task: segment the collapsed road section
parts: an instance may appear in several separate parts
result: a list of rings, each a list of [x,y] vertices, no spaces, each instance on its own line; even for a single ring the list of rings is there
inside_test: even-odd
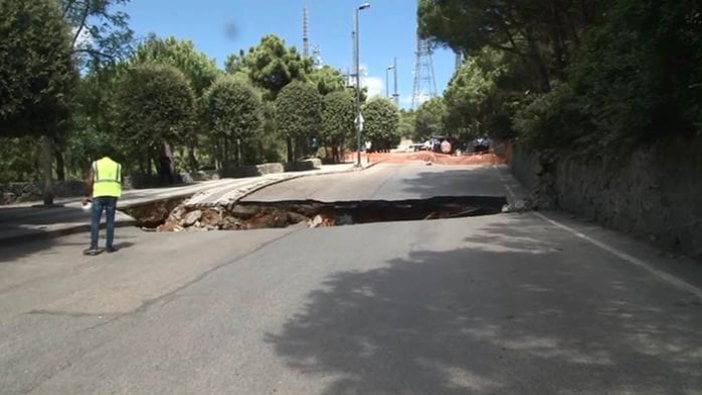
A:
[[[267,228],[281,228],[293,225],[302,225],[312,227],[326,227],[379,222],[442,219],[496,214],[501,212],[507,203],[505,197],[481,196],[446,196],[432,198],[389,201],[384,200],[323,202],[311,200],[279,201],[275,202],[237,202],[232,204],[196,207],[184,204],[180,201],[166,201],[124,209],[127,213],[136,219],[139,225],[146,230],[164,231],[203,230],[241,230]]]

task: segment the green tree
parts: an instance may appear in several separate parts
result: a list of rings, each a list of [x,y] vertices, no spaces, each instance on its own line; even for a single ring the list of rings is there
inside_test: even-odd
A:
[[[114,7],[124,6],[130,0],[60,0],[62,15],[72,28],[72,35],[71,46],[85,64],[95,67],[106,62],[112,63],[120,59],[125,59],[131,52],[132,48],[133,32],[128,25],[129,16],[124,11],[114,11]]]
[[[3,0],[0,4],[0,34],[3,38],[0,42],[0,129],[0,136],[34,134],[53,135],[59,133],[59,126],[67,120],[70,114],[71,97],[74,91],[78,76],[72,58],[69,29],[63,20],[55,2],[48,0],[27,1],[17,0]]]
[[[447,114],[446,106],[442,97],[435,97],[423,103],[415,112],[415,130],[412,139],[415,141],[424,141],[435,135],[441,135],[447,132],[444,124],[444,120]]]
[[[294,80],[307,81],[307,75],[312,71],[312,61],[308,58],[304,58],[294,47],[290,48],[286,47],[284,40],[274,35],[265,35],[258,46],[250,49],[246,57],[245,63],[248,68],[250,77],[254,84],[266,90],[266,98],[273,101],[281,89]]]
[[[400,119],[398,130],[401,136],[401,137],[410,139],[415,133],[415,126],[416,112],[413,110],[400,109],[399,115]]]
[[[190,82],[196,97],[201,97],[204,92],[222,73],[217,67],[214,59],[210,58],[205,54],[197,50],[192,42],[188,40],[179,40],[174,37],[168,37],[164,39],[160,39],[154,35],[150,35],[148,39],[138,46],[131,59],[131,64],[148,63],[155,63],[169,65],[178,68],[187,77]]]
[[[296,159],[306,154],[309,147],[307,143],[308,139],[319,136],[322,126],[322,97],[313,85],[299,81],[295,81],[282,88],[276,100],[276,118],[279,129],[286,138],[288,150],[288,162],[292,163]]]
[[[701,130],[698,126],[702,120],[702,90],[694,85],[702,80],[702,8],[697,0],[617,0],[609,9],[606,21],[592,30],[581,56],[573,67],[571,82],[575,95],[594,122],[591,139],[582,143],[593,147],[595,142],[602,146],[635,145],[673,136],[690,136]]]
[[[125,143],[119,136],[114,120],[114,100],[119,80],[118,67],[114,65],[108,64],[93,68],[81,77],[77,89],[71,131],[60,144],[64,149],[66,166],[69,172],[79,177],[88,169],[92,161],[96,160],[100,154],[100,147],[108,144],[116,148],[120,152],[129,151],[130,145]]]
[[[228,55],[225,61],[225,69],[226,73],[233,75],[240,72],[244,72],[248,75],[250,70],[247,63],[247,56],[246,52],[242,49],[238,54],[232,54]]]
[[[387,151],[399,144],[401,137],[399,133],[399,111],[393,102],[389,99],[380,97],[370,99],[363,107],[362,112],[365,121],[364,126],[363,135],[366,140],[371,142],[373,151]]]
[[[343,146],[346,141],[354,136],[355,130],[355,126],[354,122],[355,116],[355,99],[348,90],[340,90],[329,93],[324,97],[323,106],[323,136],[325,141],[332,149],[332,158],[335,163],[340,162],[340,156],[339,147]]]
[[[217,77],[223,74],[217,67],[214,60],[196,49],[193,43],[188,40],[179,40],[173,37],[161,39],[151,34],[146,41],[139,45],[130,60],[131,65],[150,63],[169,65],[179,69],[187,78],[193,90],[197,101],[201,100],[206,89],[210,87]],[[187,160],[187,166],[194,171],[198,166],[198,161],[196,154],[205,134],[205,120],[198,118],[188,135],[183,138],[188,149]],[[181,152],[181,157],[186,155]]]
[[[587,29],[597,21],[603,11],[603,0],[584,0],[575,2],[568,0],[550,0],[547,6],[540,0],[508,1],[484,0],[419,0],[418,14],[420,34],[434,39],[449,46],[457,52],[471,55],[486,46],[518,56],[524,63],[529,65],[541,91],[546,92],[550,91],[552,79],[562,79],[567,68]]]
[[[640,145],[673,138],[690,138],[700,133],[702,93],[694,84],[702,79],[702,69],[699,65],[702,60],[702,26],[699,3],[694,1],[652,1],[619,0],[611,3],[604,20],[590,30],[577,57],[569,69],[567,82],[556,85],[552,92],[535,96],[515,115],[514,125],[523,141],[536,149],[568,149],[599,156],[612,155],[612,151],[630,150]]]
[[[27,1],[17,0],[3,0],[0,5],[0,62],[0,137],[30,135],[42,135],[42,167],[44,175],[44,204],[53,204],[52,177],[53,140],[66,132],[70,115],[72,97],[78,76],[73,62],[69,28],[63,19],[56,2],[48,0]]]
[[[124,141],[130,144],[142,160],[141,167],[143,171],[151,172],[150,160],[156,155],[168,155],[169,144],[182,143],[192,127],[194,112],[194,95],[191,87],[183,73],[175,67],[155,64],[142,64],[130,68],[121,79],[115,98],[116,124],[122,134]]]
[[[0,182],[11,182],[34,181],[41,175],[36,171],[40,163],[39,152],[36,148],[37,144],[36,137],[32,136],[26,136],[22,137],[5,137],[0,139]]]
[[[128,25],[128,15],[122,11],[115,11],[115,8],[123,7],[130,0],[58,0],[64,20],[71,26],[71,44],[75,58],[81,69],[94,72],[113,65],[118,61],[127,57],[132,51],[133,32]],[[69,172],[72,160],[65,161],[64,154],[69,155],[74,154],[69,149],[69,139],[73,143],[78,143],[78,136],[74,136],[75,132],[80,134],[76,128],[71,128],[68,134],[52,138],[56,148],[55,153],[57,177],[60,181],[64,179],[65,164],[69,164]],[[77,113],[77,108],[74,112],[74,122],[77,118],[88,119]]]
[[[207,120],[207,125],[214,138],[220,142],[221,154],[220,158],[225,164],[228,159],[230,143],[236,143],[236,162],[237,166],[241,164],[241,152],[242,142],[252,138],[259,132],[262,124],[262,104],[258,95],[252,86],[238,81],[231,77],[222,77],[215,82],[206,92],[203,99],[204,113]]]
[[[320,94],[324,96],[332,92],[344,90],[346,86],[343,75],[339,70],[326,65],[322,67],[312,70],[309,75],[309,79],[317,88]]]
[[[453,77],[444,93],[444,101],[447,111],[444,118],[446,128],[453,134],[465,139],[469,139],[484,135],[497,139],[506,139],[514,136],[511,120],[514,114],[522,105],[525,100],[524,94],[534,87],[528,83],[528,70],[518,58],[511,54],[486,47],[465,62]]]

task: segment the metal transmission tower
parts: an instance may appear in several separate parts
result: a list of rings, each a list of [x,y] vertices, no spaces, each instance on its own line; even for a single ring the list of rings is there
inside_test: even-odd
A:
[[[418,32],[417,37],[417,49],[415,53],[414,84],[412,100],[412,108],[415,109],[425,101],[435,97],[437,93],[432,57],[433,50],[431,45],[428,41],[421,38]]]
[[[321,50],[319,45],[313,45],[312,48],[312,54],[313,66],[315,69],[319,69],[323,67],[324,65],[324,61],[322,57]]]
[[[303,9],[303,56],[306,58],[311,56],[314,68],[321,68],[324,64],[321,54],[321,50],[319,45],[312,45],[312,51],[310,55],[309,25],[309,12],[306,4]]]
[[[309,33],[308,29],[309,25],[308,18],[308,10],[306,6],[303,9],[303,56],[308,58],[309,54]]]

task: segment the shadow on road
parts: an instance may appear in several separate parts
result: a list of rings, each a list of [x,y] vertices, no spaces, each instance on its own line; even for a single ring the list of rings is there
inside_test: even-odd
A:
[[[57,223],[74,223],[78,220],[85,224],[89,224],[89,214],[76,207],[61,206],[52,208],[34,207],[0,207],[0,262],[8,261],[49,248],[54,244],[54,240],[48,237],[50,226]]]
[[[506,192],[495,170],[488,166],[479,166],[458,169],[441,166],[427,166],[427,171],[418,173],[416,177],[401,180],[405,185],[403,191],[408,194],[424,197],[447,195],[476,196],[504,196]]]
[[[652,278],[645,273],[611,267],[595,254],[591,265],[581,266],[578,261],[563,257],[558,245],[536,239],[527,226],[522,230],[494,225],[485,229],[486,238],[468,240],[474,247],[445,251],[420,251],[411,253],[408,259],[393,259],[386,267],[364,272],[340,272],[328,278],[323,287],[311,293],[305,310],[290,319],[279,333],[269,333],[266,338],[278,355],[301,374],[332,379],[324,393],[413,394],[518,393],[592,392],[677,393],[702,387],[702,349],[700,304],[685,299],[685,294],[660,285],[651,291]],[[568,245],[578,249],[577,241]],[[494,244],[482,248],[490,240]]]

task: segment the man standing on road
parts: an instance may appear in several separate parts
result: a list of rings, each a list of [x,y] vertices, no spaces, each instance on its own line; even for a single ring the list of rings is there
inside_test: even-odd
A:
[[[103,149],[104,156],[99,160],[93,162],[86,182],[89,193],[83,200],[84,206],[90,200],[89,196],[92,196],[91,235],[90,248],[83,252],[87,255],[97,255],[103,251],[98,249],[99,227],[103,209],[105,210],[106,224],[106,250],[109,254],[118,250],[113,246],[116,208],[118,199],[121,195],[122,189],[121,183],[122,179],[121,165],[110,158],[108,153],[112,150],[108,148]]]

